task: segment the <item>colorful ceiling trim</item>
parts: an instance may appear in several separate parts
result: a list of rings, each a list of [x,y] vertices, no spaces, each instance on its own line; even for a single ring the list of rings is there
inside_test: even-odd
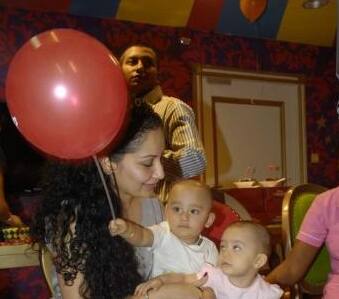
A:
[[[328,5],[319,9],[304,9],[302,5],[304,0],[268,0],[266,10],[256,22],[249,22],[240,10],[239,0],[99,0],[60,0],[56,1],[36,0],[0,0],[0,5],[8,7],[32,10],[39,10],[55,12],[62,12],[77,15],[106,18],[113,18],[118,20],[174,27],[187,27],[193,29],[208,31],[245,37],[272,39],[284,41],[330,47],[334,45],[336,30],[336,0],[330,0]]]
[[[302,1],[291,0],[289,1],[284,13],[279,29],[278,35],[276,37],[277,39],[291,42],[302,42],[306,44],[313,44],[323,46],[331,46],[335,43],[336,27],[336,1],[331,0],[328,5],[319,9],[303,9],[301,5]]]

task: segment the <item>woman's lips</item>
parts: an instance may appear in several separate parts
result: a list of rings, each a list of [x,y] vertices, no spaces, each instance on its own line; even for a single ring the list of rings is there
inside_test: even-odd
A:
[[[144,185],[147,189],[152,190],[154,190],[157,184],[157,183],[152,184],[154,183],[150,184],[146,184]]]

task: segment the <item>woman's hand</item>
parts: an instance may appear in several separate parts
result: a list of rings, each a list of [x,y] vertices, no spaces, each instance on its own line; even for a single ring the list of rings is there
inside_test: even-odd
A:
[[[202,297],[200,298],[205,299],[216,299],[216,296],[212,288],[208,287],[207,288],[203,288],[201,289],[202,291]]]
[[[163,285],[163,281],[159,278],[154,278],[137,286],[135,291],[135,295],[140,296],[146,295],[150,290],[157,290]]]
[[[109,229],[111,236],[121,235],[122,234],[126,233],[128,229],[128,225],[126,221],[122,219],[118,218],[114,220],[111,220],[109,223]]]
[[[211,288],[206,288],[200,289],[196,287],[191,284],[167,284],[162,286],[157,290],[150,290],[147,294],[141,295],[134,295],[125,299],[167,299],[171,298],[180,299],[216,299],[216,296]]]
[[[211,294],[207,294],[204,289],[197,288],[191,284],[183,283],[172,283],[168,284],[164,284],[157,290],[152,290],[147,293],[147,295],[133,297],[133,299],[140,299],[138,298],[147,299],[145,298],[154,299],[167,299],[171,298],[180,299],[215,299]]]

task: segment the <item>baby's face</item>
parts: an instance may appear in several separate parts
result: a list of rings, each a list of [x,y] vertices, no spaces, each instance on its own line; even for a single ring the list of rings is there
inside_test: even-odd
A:
[[[257,271],[254,265],[256,258],[259,253],[259,247],[258,240],[256,240],[256,237],[251,230],[245,227],[233,227],[227,228],[223,234],[220,245],[219,262],[219,266],[224,274],[230,277],[242,277]]]
[[[211,205],[210,194],[205,190],[199,187],[183,186],[178,185],[174,187],[170,194],[169,201],[166,207],[166,217],[172,233],[180,239],[188,244],[194,244],[198,239],[204,227],[210,225],[210,211]]]

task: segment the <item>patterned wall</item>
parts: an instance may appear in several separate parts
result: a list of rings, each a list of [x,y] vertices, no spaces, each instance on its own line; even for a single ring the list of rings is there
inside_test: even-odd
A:
[[[72,15],[96,17],[156,25],[160,26],[183,27],[191,29],[227,34],[244,37],[261,38],[322,46],[332,46],[335,39],[336,27],[336,1],[332,0],[325,6],[320,9],[304,9],[302,5],[303,0],[267,0],[267,4],[260,16],[255,22],[249,21],[244,15],[240,8],[239,0],[172,0],[168,1],[150,0],[67,0],[50,1],[36,0],[0,0],[1,6],[31,10],[68,13]],[[261,0],[246,0],[250,3],[249,7],[255,7],[255,2],[264,2]]]
[[[160,58],[160,68],[161,80],[164,90],[170,95],[177,96],[192,105],[192,65],[197,63],[248,70],[304,75],[306,86],[306,110],[308,154],[308,171],[309,181],[327,186],[337,186],[339,181],[339,122],[336,109],[338,100],[338,82],[335,76],[335,49],[282,42],[234,37],[201,31],[148,25],[105,19],[100,19],[88,17],[77,17],[59,13],[30,12],[17,10],[0,9],[0,97],[4,99],[4,84],[9,63],[15,52],[32,36],[43,31],[60,27],[77,29],[93,35],[109,47],[117,55],[126,47],[134,43],[141,43],[149,45],[157,50]],[[191,39],[190,45],[181,45],[179,39],[183,36]],[[319,163],[310,163],[311,153],[319,155]]]

